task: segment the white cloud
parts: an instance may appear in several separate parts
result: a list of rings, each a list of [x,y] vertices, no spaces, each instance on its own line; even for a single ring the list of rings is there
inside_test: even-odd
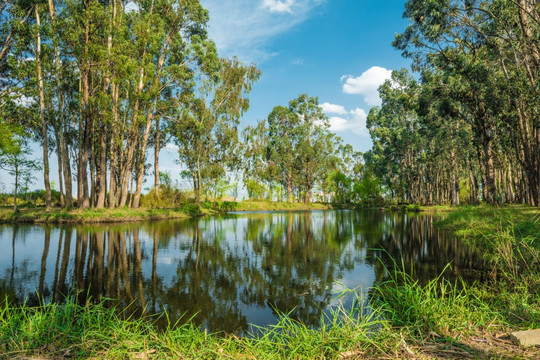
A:
[[[129,1],[125,6],[125,11],[128,12],[138,12],[139,10],[139,8],[137,4],[133,1]]]
[[[282,1],[278,0],[263,0],[262,7],[263,9],[267,9],[271,12],[282,13],[293,13],[292,8],[294,4],[295,6],[295,0],[286,0]]]
[[[360,94],[364,96],[364,101],[369,105],[380,105],[381,103],[378,92],[378,87],[383,84],[386,80],[391,78],[391,71],[382,67],[373,66],[358,77],[355,77],[351,75],[346,75],[341,77],[341,82],[346,81],[343,85],[343,92],[350,94]]]
[[[366,127],[367,114],[363,109],[357,108],[353,110],[347,111],[343,106],[326,103],[320,105],[324,112],[328,114],[337,114],[342,116],[333,116],[329,118],[330,126],[330,130],[334,132],[351,132],[363,136],[369,136],[369,133]]]
[[[341,105],[331,104],[327,102],[320,104],[322,111],[328,114],[338,114],[342,115],[347,114],[347,110],[342,106]]]
[[[22,95],[17,98],[14,99],[14,103],[23,107],[24,107],[28,108],[34,104],[35,100],[33,97],[29,97],[25,95]]]
[[[311,14],[313,9],[325,0],[236,0],[232,1],[216,0],[201,0],[202,5],[209,10],[210,20],[208,29],[210,38],[215,41],[220,56],[236,56],[242,61],[247,63],[252,62],[260,63],[270,58],[279,54],[265,49],[265,44],[272,38],[289,30],[307,19]]]
[[[172,143],[168,143],[163,149],[170,152],[175,152],[179,150],[179,148],[176,144]]]

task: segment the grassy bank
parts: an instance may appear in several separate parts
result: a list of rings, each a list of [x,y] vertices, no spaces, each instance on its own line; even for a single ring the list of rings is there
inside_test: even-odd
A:
[[[274,202],[276,201],[256,201],[246,200],[248,201],[234,202],[219,202],[215,203],[218,208],[227,210],[228,211],[290,211],[313,210],[318,210],[333,209],[332,204],[312,203],[308,204],[302,203]]]
[[[481,207],[464,207],[453,210],[439,226],[452,229],[483,250],[492,272],[487,282],[470,285],[454,283],[438,278],[422,286],[409,275],[399,270],[399,266],[388,270],[387,279],[370,290],[371,311],[367,316],[360,305],[352,309],[337,309],[328,317],[321,319],[321,326],[315,330],[285,316],[277,325],[262,329],[255,336],[242,338],[232,335],[206,333],[189,325],[173,327],[161,332],[152,326],[153,318],[125,319],[123,315],[100,304],[81,306],[70,300],[61,305],[51,304],[36,308],[13,306],[4,303],[0,307],[0,357],[47,359],[69,358],[94,359],[179,359],[186,358],[215,359],[322,359],[441,358],[452,359],[475,358],[483,359],[500,358],[515,358],[530,359],[539,357],[540,348],[521,348],[509,338],[510,331],[540,328],[540,267],[538,262],[540,227],[538,209],[513,207],[500,209]],[[358,298],[358,304],[364,303]]]
[[[282,211],[305,210],[320,210],[332,208],[328,205],[316,203],[310,204],[263,201],[247,201],[239,202],[217,201],[206,201],[199,204],[188,203],[180,207],[174,208],[150,208],[128,209],[73,209],[69,210],[56,208],[48,210],[42,207],[22,208],[16,214],[12,208],[4,207],[0,209],[0,223],[108,223],[187,218],[221,213],[229,211]]]
[[[484,250],[484,258],[491,270],[492,281],[497,281],[501,285],[506,285],[540,293],[540,210],[537,208],[521,206],[509,206],[498,208],[483,206],[474,207],[466,206],[454,210],[442,221],[437,225],[452,230],[466,241]]]
[[[57,224],[64,223],[104,223],[127,222],[150,220],[155,220],[181,218],[186,218],[203,214],[210,211],[193,206],[173,209],[89,209],[85,210],[75,209],[69,210],[54,208],[47,211],[43,208],[30,208],[22,209],[15,214],[12,209],[0,208],[0,223],[53,223]]]

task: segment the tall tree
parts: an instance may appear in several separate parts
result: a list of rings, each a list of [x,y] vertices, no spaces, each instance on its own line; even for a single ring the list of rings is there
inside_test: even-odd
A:
[[[19,141],[20,146],[8,149],[0,149],[0,169],[4,170],[14,178],[14,184],[13,199],[14,207],[13,205],[14,213],[18,211],[17,197],[20,185],[19,185],[21,178],[29,178],[34,171],[40,170],[40,166],[38,161],[29,159],[27,157],[30,152],[30,149],[25,141]]]
[[[199,202],[202,194],[208,186],[212,184],[238,165],[236,149],[238,142],[238,128],[240,116],[249,108],[248,94],[251,90],[252,84],[260,77],[260,72],[254,65],[246,66],[240,63],[236,58],[231,59],[220,59],[219,69],[217,73],[201,76],[199,86],[195,92],[182,94],[178,107],[182,109],[175,121],[174,128],[175,141],[179,147],[180,160],[187,166],[191,176],[197,202]]]
[[[51,206],[51,190],[49,176],[49,162],[48,158],[49,154],[48,147],[48,128],[45,116],[45,101],[43,73],[42,68],[41,33],[42,29],[41,24],[41,14],[40,16],[41,7],[38,3],[35,6],[36,32],[36,51],[35,55],[36,61],[37,80],[39,88],[39,106],[40,112],[41,130],[43,154],[43,163],[45,194],[45,205],[48,210]]]
[[[520,169],[514,173],[522,173],[527,195],[525,201],[535,205],[539,205],[540,171],[540,143],[538,97],[538,80],[540,65],[540,44],[534,39],[540,30],[538,7],[528,0],[448,0],[442,1],[410,0],[406,3],[404,16],[409,19],[410,24],[403,34],[397,35],[394,45],[403,51],[404,55],[413,59],[417,70],[426,67],[458,76],[463,89],[463,119],[470,123],[481,159],[484,194],[484,199],[489,202],[500,201],[497,164],[502,164],[505,157],[511,163],[518,162]]]
[[[270,172],[272,177],[281,184],[286,189],[288,202],[293,202],[293,192],[297,175],[297,170],[295,167],[295,157],[296,146],[300,140],[299,125],[300,123],[298,115],[290,110],[292,109],[282,106],[276,106],[268,116],[268,128],[269,146],[267,150],[267,154]]]

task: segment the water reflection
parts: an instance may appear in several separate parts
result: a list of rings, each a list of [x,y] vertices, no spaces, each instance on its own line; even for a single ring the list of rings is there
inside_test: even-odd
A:
[[[385,267],[391,266],[390,255],[397,259],[403,258],[405,265],[414,269],[415,276],[424,282],[439,274],[448,262],[453,262],[447,276],[472,279],[482,257],[456,239],[432,227],[433,218],[428,215],[412,215],[374,211],[318,211],[314,212],[260,213],[203,218],[198,220],[166,221],[140,224],[79,226],[75,227],[0,226],[0,245],[4,251],[0,253],[0,294],[20,303],[26,300],[31,306],[42,301],[62,301],[66,294],[73,294],[80,290],[79,301],[85,301],[89,295],[95,302],[104,299],[120,308],[128,306],[135,313],[157,313],[167,309],[171,323],[189,321],[213,331],[246,332],[250,324],[265,325],[275,322],[278,313],[286,313],[310,325],[317,325],[322,312],[333,306],[333,292],[343,286],[366,289],[387,276]],[[166,318],[160,318],[157,325],[166,326]]]

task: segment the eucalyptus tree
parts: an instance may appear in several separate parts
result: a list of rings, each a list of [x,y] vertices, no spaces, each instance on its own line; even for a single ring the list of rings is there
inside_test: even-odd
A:
[[[449,202],[456,206],[463,200],[478,202],[478,166],[482,164],[482,159],[477,157],[478,153],[475,148],[471,123],[465,119],[467,117],[466,106],[463,102],[466,97],[462,92],[463,86],[460,77],[448,72],[441,72],[435,73],[427,70],[422,73],[422,89],[418,101],[419,113],[421,124],[421,136],[425,139],[423,159],[424,163],[426,188],[428,197],[424,201],[430,204],[434,203]],[[459,199],[459,192],[467,191],[467,199]],[[449,195],[449,200],[444,197],[445,193]],[[465,184],[465,188],[461,189],[461,184]],[[450,189],[446,193],[445,189]]]
[[[56,5],[49,1],[50,18],[54,28],[53,45],[55,49],[55,74],[62,84],[68,83],[73,74],[78,88],[71,89],[77,96],[70,96],[66,90],[57,92],[57,120],[53,122],[61,130],[63,123],[65,139],[59,138],[57,147],[64,150],[64,164],[69,165],[68,139],[73,136],[77,141],[71,141],[77,159],[78,205],[83,208],[90,206],[101,208],[107,203],[109,207],[139,206],[144,174],[147,168],[145,163],[147,148],[151,145],[155,147],[154,161],[157,187],[159,183],[159,149],[164,146],[164,139],[160,136],[164,123],[175,115],[172,109],[173,101],[177,94],[186,91],[195,74],[215,64],[217,56],[214,43],[208,39],[206,29],[208,13],[197,0],[142,0],[130,2],[133,10],[127,10],[125,2],[114,0],[102,2],[91,0],[80,2],[68,0]],[[60,60],[65,64],[74,64],[74,71],[67,75],[57,65]],[[130,186],[134,181],[135,189],[130,193]],[[69,175],[69,166],[64,166],[65,173]],[[70,108],[70,98],[75,106]]]
[[[145,155],[152,125],[154,125],[156,141],[154,145],[159,149],[159,138],[160,130],[159,123],[160,117],[170,115],[169,113],[174,104],[172,100],[173,93],[181,91],[197,72],[210,72],[217,66],[217,56],[214,43],[208,39],[204,26],[208,20],[208,14],[198,1],[172,1],[156,2],[156,15],[152,19],[152,23],[155,28],[153,34],[156,50],[153,61],[153,72],[149,73],[150,85],[144,96],[150,97],[149,107],[146,113],[146,122],[141,142],[141,154]],[[144,171],[144,157],[138,161],[137,184],[132,207],[138,207],[142,186]],[[234,92],[233,82],[238,74],[232,74],[232,69],[235,65],[230,64],[229,73],[222,73],[222,77],[231,76],[233,78],[222,81],[229,81],[228,87]],[[237,111],[240,115],[241,111],[232,108],[237,105],[227,103],[219,106],[225,110],[215,109],[219,111]],[[222,95],[222,101],[230,102],[226,96]],[[155,156],[156,163],[160,160]]]
[[[287,202],[293,202],[293,189],[297,175],[297,170],[295,166],[296,148],[300,140],[300,134],[299,129],[300,121],[298,115],[289,108],[279,105],[274,107],[268,118],[268,141],[267,158],[270,175],[273,178],[285,188],[287,193]]]
[[[217,72],[208,74],[201,74],[196,91],[180,94],[177,105],[180,110],[173,124],[175,141],[179,147],[180,162],[186,166],[190,174],[196,196],[196,202],[200,201],[201,195],[207,187],[225,175],[229,171],[238,167],[238,128],[241,115],[248,109],[249,105],[248,93],[252,90],[252,85],[260,75],[260,71],[253,65],[245,66],[235,58],[231,59],[219,59],[219,68]]]
[[[269,143],[270,139],[269,134],[269,129],[266,124],[266,120],[261,120],[254,126],[249,126],[244,129],[242,133],[242,141],[241,145],[243,182],[247,188],[249,197],[256,197],[260,198],[265,189],[264,182],[271,188],[275,180],[272,176],[271,169],[268,162],[269,150],[270,152]]]
[[[341,162],[337,153],[342,140],[330,132],[328,119],[322,112],[316,97],[312,97],[302,94],[296,99],[291,100],[288,107],[279,105],[274,107],[267,120],[259,122],[256,127],[247,127],[244,133],[245,180],[257,180],[268,183],[268,187],[272,189],[272,182],[285,189],[288,202],[293,202],[293,192],[303,193],[305,202],[311,201],[311,192],[315,186],[320,185],[324,192],[324,181],[330,173],[334,171],[340,166]]]
[[[329,131],[329,121],[319,105],[317,97],[310,97],[305,94],[301,94],[298,98],[289,102],[289,111],[295,114],[299,120],[298,130],[299,140],[295,148],[295,165],[299,172],[299,176],[298,180],[304,191],[304,202],[308,204],[311,200],[313,188],[326,177],[326,171],[332,164],[335,159],[332,155],[337,151],[337,143],[339,139]]]
[[[417,168],[418,164],[417,160],[421,140],[418,132],[419,124],[417,112],[417,100],[420,86],[407,71],[403,69],[399,71],[393,71],[391,79],[386,81],[379,89],[379,93],[382,100],[382,106],[372,108],[368,116],[367,124],[373,143],[371,158],[376,175],[388,186],[399,201],[417,201],[417,189],[414,185],[418,175]]]
[[[17,64],[10,60],[10,54],[18,42],[28,40],[28,20],[34,15],[34,2],[26,1],[0,0],[0,19],[3,19],[0,23],[0,108],[4,106],[6,98],[13,94],[13,84],[10,77],[6,76],[6,72]],[[2,120],[0,120],[0,126],[5,126]]]
[[[51,189],[49,177],[49,162],[48,158],[49,154],[48,145],[48,125],[45,116],[45,105],[44,74],[42,68],[42,50],[41,35],[42,29],[40,12],[43,10],[39,3],[34,6],[35,12],[36,28],[35,32],[36,36],[35,54],[36,72],[36,82],[38,83],[39,93],[39,105],[41,128],[41,133],[43,156],[43,171],[45,191],[45,204],[48,210],[51,206]]]
[[[13,109],[17,107],[15,102],[22,95],[17,92],[18,88],[14,82],[10,74],[17,66],[17,60],[11,57],[12,50],[18,41],[24,40],[24,33],[27,28],[25,25],[30,17],[33,13],[33,5],[22,1],[16,1],[2,0],[0,3],[0,36],[0,132],[2,135],[0,138],[0,151],[12,151],[16,150],[18,145],[14,135],[18,134],[16,120],[11,116]]]
[[[14,207],[13,205],[14,213],[18,211],[17,199],[19,188],[20,178],[30,178],[33,172],[40,170],[40,165],[38,161],[27,158],[31,151],[25,141],[18,141],[19,145],[15,148],[5,149],[0,149],[0,169],[4,170],[14,178],[14,186],[13,197]]]
[[[397,35],[394,45],[403,51],[404,55],[413,59],[417,69],[429,67],[438,71],[448,72],[459,78],[464,113],[463,119],[470,123],[477,149],[481,153],[485,192],[484,199],[489,202],[498,201],[497,176],[503,163],[518,163],[520,168],[513,173],[524,173],[522,179],[526,184],[526,201],[535,205],[539,204],[540,146],[538,95],[538,78],[540,67],[540,44],[536,39],[540,28],[538,7],[530,0],[450,0],[440,1],[410,0],[406,3],[404,16],[409,19],[410,24],[403,34]]]

